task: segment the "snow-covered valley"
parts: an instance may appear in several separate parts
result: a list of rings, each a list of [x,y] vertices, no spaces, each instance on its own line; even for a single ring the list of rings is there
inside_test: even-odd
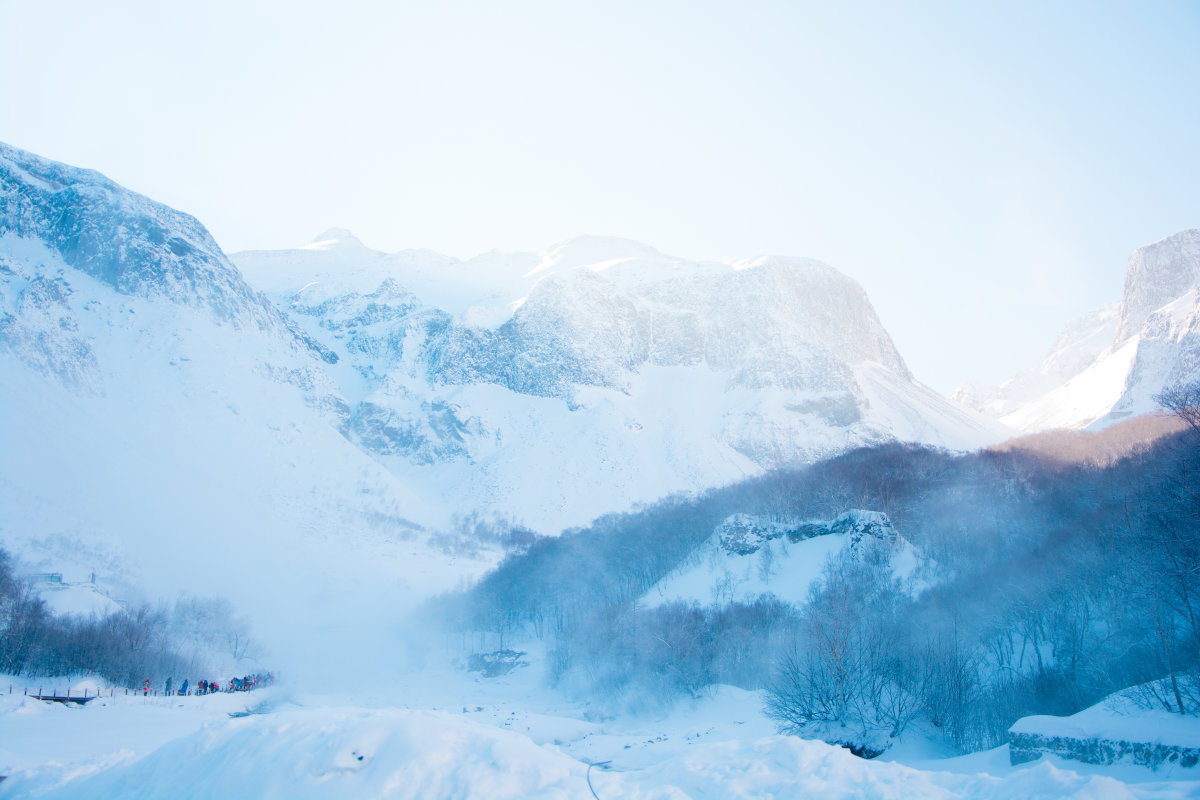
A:
[[[560,584],[619,565],[614,628],[778,603],[790,631],[802,629],[804,605],[835,582],[834,564],[856,579],[867,573],[897,607],[968,576],[950,535],[970,526],[908,497],[910,483],[966,501],[985,483],[1016,508],[1042,475],[1017,459],[963,480],[955,456],[1004,441],[1016,429],[1117,418],[1107,388],[1141,375],[1129,412],[1149,410],[1148,396],[1188,372],[1176,344],[1190,342],[1194,288],[1160,307],[1129,289],[1119,325],[1142,331],[1123,348],[1102,350],[1117,321],[1110,309],[1074,327],[1036,381],[997,400],[982,389],[969,410],[915,379],[857,283],[817,260],[775,257],[690,263],[629,240],[581,236],[536,253],[490,253],[464,262],[424,250],[380,254],[337,228],[296,250],[225,254],[198,221],[98,176],[0,144],[0,543],[24,576],[59,576],[36,587],[52,617],[98,620],[154,604],[228,602],[253,637],[226,647],[221,667],[279,671],[281,685],[246,694],[143,697],[97,675],[17,674],[0,684],[0,797],[588,797],[1200,797],[1200,778],[1186,768],[1098,767],[1052,759],[1011,767],[1006,746],[952,759],[963,746],[918,718],[873,761],[821,741],[784,734],[767,709],[768,675],[751,675],[751,690],[714,680],[694,686],[667,669],[655,681],[687,689],[662,695],[635,686],[597,693],[612,665],[569,648],[588,636],[594,597],[515,592],[499,617],[469,592],[500,564],[549,581],[536,558],[576,548]],[[1055,658],[1037,622],[1014,665],[982,660],[981,676]],[[112,693],[78,708],[26,698],[46,686]],[[469,669],[471,657],[520,650],[517,668],[491,677]],[[657,513],[666,522],[627,534],[622,526]],[[809,493],[810,464],[836,475]],[[1016,514],[997,529],[1031,539]],[[646,627],[669,655],[681,642]]]

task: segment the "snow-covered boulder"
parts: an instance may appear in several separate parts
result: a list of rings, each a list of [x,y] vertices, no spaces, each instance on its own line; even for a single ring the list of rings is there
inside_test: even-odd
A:
[[[1132,690],[1126,690],[1069,717],[1039,715],[1021,718],[1009,730],[1010,760],[1015,766],[1048,755],[1100,765],[1127,763],[1154,768],[1170,765],[1191,769],[1200,764],[1200,717],[1176,714],[1160,709],[1146,708],[1132,697]]]
[[[717,525],[712,536],[698,548],[684,564],[658,582],[642,597],[642,605],[651,607],[677,601],[698,603],[703,605],[753,601],[767,595],[795,604],[804,603],[828,560],[844,553],[860,559],[870,552],[887,559],[898,579],[913,575],[921,560],[914,547],[897,532],[885,513],[858,509],[846,512],[830,520],[784,520],[742,513],[731,515]]]

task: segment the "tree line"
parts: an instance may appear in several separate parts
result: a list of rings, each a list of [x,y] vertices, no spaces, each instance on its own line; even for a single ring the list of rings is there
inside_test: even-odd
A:
[[[57,615],[50,611],[34,585],[20,576],[11,554],[0,547],[0,673],[18,676],[55,677],[86,673],[98,675],[116,685],[135,689],[148,679],[156,686],[172,675],[204,674],[253,654],[253,642],[248,638],[248,621],[237,616],[228,600],[183,596],[172,605],[144,603],[101,616]]]

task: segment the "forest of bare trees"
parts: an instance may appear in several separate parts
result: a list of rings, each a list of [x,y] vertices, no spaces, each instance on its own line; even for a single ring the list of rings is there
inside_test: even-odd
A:
[[[1165,393],[1161,401],[1172,417],[1137,420],[1101,434],[1058,434],[967,456],[900,443],[862,449],[805,468],[775,473],[695,498],[674,498],[636,513],[606,517],[586,529],[535,541],[471,589],[439,599],[435,608],[447,625],[504,647],[515,636],[535,636],[548,642],[551,655],[548,680],[583,694],[664,702],[718,682],[765,690],[767,711],[784,730],[822,736],[870,754],[916,724],[937,731],[962,752],[996,745],[1014,721],[1025,714],[1071,714],[1122,688],[1138,685],[1141,701],[1179,713],[1200,712],[1200,388]],[[638,598],[691,554],[727,515],[742,512],[784,519],[828,519],[852,507],[884,511],[927,564],[919,585],[898,580],[883,554],[876,559],[833,558],[803,604],[791,605],[768,596],[753,604],[641,606]]]

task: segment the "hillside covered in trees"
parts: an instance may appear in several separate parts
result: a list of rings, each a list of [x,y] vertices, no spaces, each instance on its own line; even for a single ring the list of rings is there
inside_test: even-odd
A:
[[[1143,418],[1097,433],[1054,433],[967,455],[901,443],[865,448],[797,470],[781,471],[692,498],[675,498],[534,543],[510,556],[473,588],[437,599],[434,608],[447,627],[474,635],[474,648],[503,647],[526,637],[543,639],[551,654],[548,681],[571,691],[633,703],[666,702],[718,682],[766,691],[767,710],[782,729],[847,744],[860,753],[877,753],[914,726],[936,731],[961,752],[995,746],[1021,715],[1073,713],[1122,688],[1143,684],[1143,702],[1181,713],[1200,712],[1200,423],[1196,390],[1166,395],[1169,413]],[[718,525],[736,513],[793,525],[805,520],[829,520],[852,508],[882,512],[921,557],[916,571],[899,577],[886,546],[828,558],[803,603],[786,603],[770,593],[739,601],[645,603],[645,594],[661,580],[693,564]]]

